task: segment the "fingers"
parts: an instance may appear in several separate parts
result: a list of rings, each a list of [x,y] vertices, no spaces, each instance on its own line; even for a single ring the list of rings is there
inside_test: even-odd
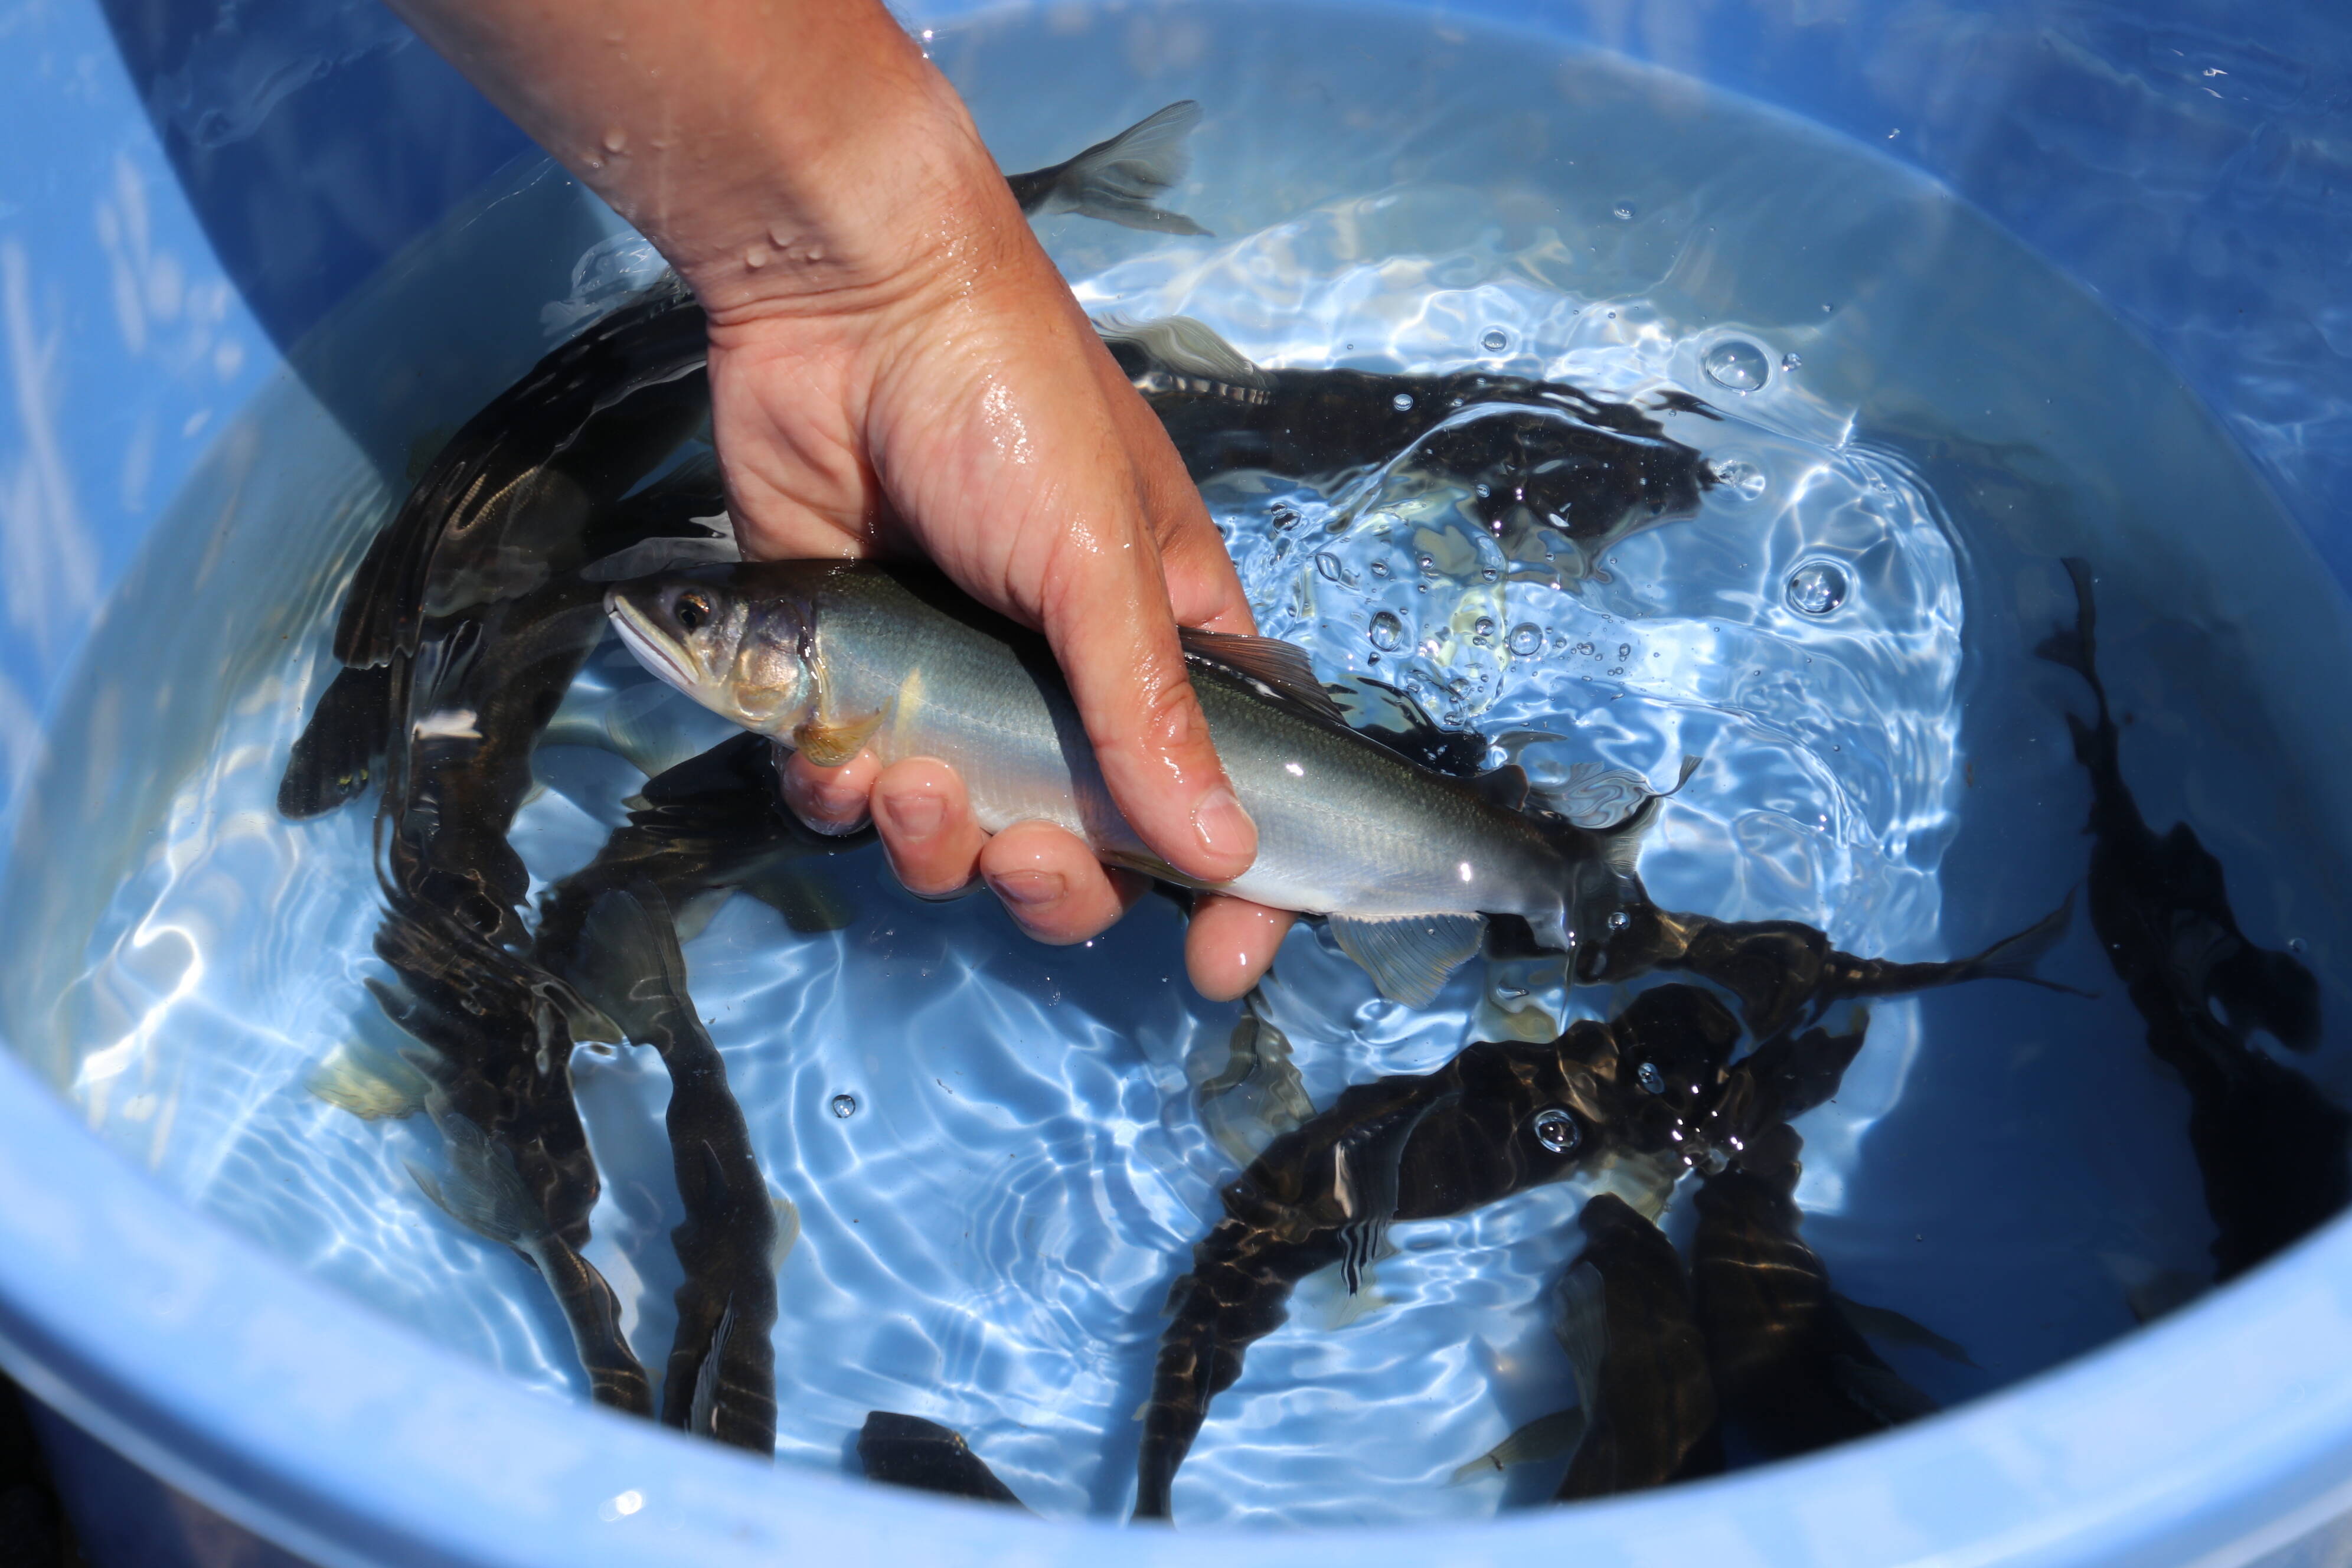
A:
[[[962,782],[954,770],[937,759],[915,757],[892,765],[875,779],[871,797],[872,816],[894,869],[903,884],[920,896],[939,899],[959,893],[971,884],[985,839],[971,809]]]
[[[1105,868],[1075,835],[1045,822],[1019,823],[986,841],[979,859],[980,873],[1028,935],[1045,942],[1063,945],[1089,940],[1114,923],[1143,891],[1144,881],[1131,874]]]
[[[1186,937],[1186,966],[1194,987],[1212,1001],[1231,1001],[1244,994],[1264,977],[1294,919],[1293,914],[1228,896],[1208,895],[1197,900]]]
[[[788,807],[811,827],[828,835],[845,836],[858,831],[867,822],[869,796],[882,767],[870,752],[862,752],[843,767],[820,768],[794,751],[779,770],[782,794]]]

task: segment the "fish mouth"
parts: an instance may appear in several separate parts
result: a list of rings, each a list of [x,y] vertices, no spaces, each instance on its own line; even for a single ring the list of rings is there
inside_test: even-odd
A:
[[[605,595],[605,609],[625,647],[648,669],[688,697],[697,695],[698,681],[648,616],[615,590]]]

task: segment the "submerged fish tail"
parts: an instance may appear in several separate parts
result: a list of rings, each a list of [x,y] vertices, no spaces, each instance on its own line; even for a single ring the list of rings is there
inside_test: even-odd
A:
[[[1183,177],[1191,163],[1186,141],[1202,117],[1200,104],[1189,100],[1171,103],[1108,140],[1088,148],[1063,163],[1006,179],[1024,213],[1034,216],[1064,211],[1135,228],[1178,235],[1205,235],[1207,231],[1191,219],[1156,205],[1157,200]]]

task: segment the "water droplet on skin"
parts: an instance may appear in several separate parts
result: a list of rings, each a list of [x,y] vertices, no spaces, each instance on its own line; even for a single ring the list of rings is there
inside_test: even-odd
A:
[[[1521,658],[1534,658],[1540,652],[1543,639],[1540,630],[1532,624],[1523,624],[1510,632],[1507,645],[1513,655]]]
[[[1785,372],[1792,373],[1801,368],[1803,363],[1801,356],[1792,351],[1784,354],[1780,363],[1781,369]]]
[[[1581,1141],[1581,1131],[1574,1117],[1565,1110],[1555,1107],[1538,1112],[1532,1123],[1535,1137],[1543,1149],[1555,1153],[1566,1153],[1575,1149]]]
[[[1815,561],[1801,564],[1789,577],[1785,594],[1791,607],[1803,614],[1815,616],[1825,616],[1838,609],[1848,598],[1851,589],[1850,580],[1843,567],[1833,562]]]
[[[1639,1065],[1636,1074],[1637,1082],[1643,1092],[1653,1095],[1662,1094],[1666,1087],[1662,1071],[1654,1062],[1645,1060]]]
[[[626,150],[626,138],[625,131],[617,126],[607,130],[604,134],[603,144],[607,153],[617,156]]]
[[[1743,503],[1751,502],[1762,496],[1769,483],[1762,469],[1756,465],[1742,459],[1732,458],[1718,461],[1712,466],[1712,470],[1719,487],[1727,491],[1729,499]]]
[[[1403,627],[1401,619],[1391,612],[1383,610],[1372,616],[1369,630],[1369,638],[1375,647],[1384,651],[1392,651],[1402,645],[1403,638]]]
[[[1338,582],[1341,579],[1341,565],[1336,555],[1327,551],[1318,552],[1315,557],[1315,563],[1318,574],[1328,581]]]
[[[838,1119],[847,1119],[853,1116],[858,1109],[858,1102],[855,1096],[847,1093],[841,1093],[833,1097],[830,1102],[831,1112]]]
[[[1500,328],[1490,328],[1481,337],[1481,346],[1489,353],[1498,353],[1507,348],[1509,341],[1508,335]]]
[[[1733,339],[1717,343],[1703,355],[1702,369],[1708,378],[1722,386],[1746,395],[1764,386],[1770,370],[1762,351],[1747,341]]]
[[[1400,392],[1392,399],[1392,406],[1399,412],[1410,411],[1413,407],[1414,400],[1411,394]]]
[[[1631,221],[1636,215],[1636,210],[1633,204],[1626,202],[1621,202],[1612,206],[1612,214],[1619,221]]]
[[[1607,927],[1612,931],[1622,931],[1630,922],[1630,914],[1625,910],[1621,909],[1611,911],[1606,920]]]
[[[1493,636],[1495,628],[1495,623],[1490,617],[1480,616],[1475,623],[1473,629],[1474,638],[1482,644]]]

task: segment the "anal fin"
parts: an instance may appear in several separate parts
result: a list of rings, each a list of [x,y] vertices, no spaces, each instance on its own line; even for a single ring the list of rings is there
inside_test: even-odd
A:
[[[1483,943],[1485,918],[1475,914],[1446,913],[1371,918],[1333,914],[1328,919],[1331,934],[1343,952],[1365,969],[1383,995],[1411,1007],[1429,1006],[1453,970],[1475,954]]]

